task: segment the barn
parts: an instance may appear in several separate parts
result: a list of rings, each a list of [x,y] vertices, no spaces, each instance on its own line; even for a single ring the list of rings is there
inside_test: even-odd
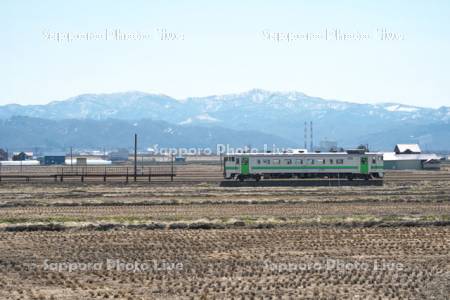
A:
[[[441,157],[435,154],[422,154],[421,147],[417,144],[397,144],[394,149],[394,152],[389,152],[383,153],[384,169],[397,170],[431,170],[435,169],[439,170],[440,168]]]

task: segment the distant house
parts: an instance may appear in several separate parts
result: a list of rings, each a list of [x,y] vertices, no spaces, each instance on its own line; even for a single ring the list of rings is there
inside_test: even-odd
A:
[[[439,170],[441,162],[441,157],[435,154],[421,154],[421,150],[419,144],[397,144],[395,147],[394,152],[387,152],[383,154],[384,165],[384,169],[399,170],[414,170],[435,169]]]
[[[0,148],[0,161],[7,161],[8,159],[8,153],[4,150]]]
[[[397,154],[421,154],[421,150],[419,145],[417,144],[397,144],[395,147],[394,152]]]
[[[32,159],[33,155],[33,153],[31,152],[17,152],[13,154],[12,159],[14,161],[23,161]]]

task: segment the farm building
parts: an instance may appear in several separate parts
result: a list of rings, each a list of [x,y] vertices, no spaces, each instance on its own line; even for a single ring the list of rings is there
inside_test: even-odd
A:
[[[112,162],[110,160],[94,159],[89,158],[85,157],[79,157],[73,158],[73,160],[71,163],[71,159],[70,157],[64,161],[66,165],[71,165],[71,164],[79,166],[98,165],[111,165]]]
[[[421,150],[419,145],[417,144],[397,144],[395,147],[394,152],[397,154],[421,154]]]
[[[383,154],[384,165],[384,169],[399,170],[415,170],[436,169],[440,169],[441,157],[435,154],[422,154],[421,151],[420,146],[416,144],[397,144],[395,147],[394,152],[387,152]]]
[[[15,161],[23,161],[32,159],[33,155],[33,153],[31,152],[15,152],[12,157],[12,160]]]
[[[57,165],[64,164],[65,162],[65,156],[63,155],[49,155],[48,156],[44,156],[41,160],[44,165]]]

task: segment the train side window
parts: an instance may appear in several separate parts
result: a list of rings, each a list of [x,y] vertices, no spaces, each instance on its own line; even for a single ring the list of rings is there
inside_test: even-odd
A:
[[[264,164],[268,164],[269,166],[270,162],[270,159],[264,159],[263,162]]]
[[[329,160],[330,164],[333,164],[333,159],[331,159]]]
[[[280,159],[274,159],[273,162],[273,164],[278,164],[279,166],[280,162]]]
[[[315,164],[315,160],[314,159],[310,159],[309,162],[311,165]]]
[[[372,158],[372,164],[376,164],[376,159],[374,158]]]
[[[240,162],[239,158],[236,158],[236,164],[239,164]]]
[[[261,160],[259,159],[257,159],[257,163],[258,165],[261,164]]]
[[[292,164],[292,160],[290,159],[286,159],[284,160],[285,164],[290,165]]]
[[[342,159],[336,159],[336,164],[343,164],[344,160]]]
[[[295,164],[300,165],[298,164],[303,164],[303,160],[299,159],[296,159]]]
[[[324,164],[326,164],[326,159],[323,159],[322,162]]]

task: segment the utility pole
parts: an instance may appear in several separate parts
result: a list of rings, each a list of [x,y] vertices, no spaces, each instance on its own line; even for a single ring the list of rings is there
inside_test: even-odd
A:
[[[313,123],[314,122],[310,121],[310,149],[312,153],[314,151],[313,146]]]
[[[307,123],[305,120],[304,125],[304,149],[307,150]]]
[[[137,179],[137,134],[135,134],[134,137],[134,180],[136,183]]]
[[[171,157],[171,181],[173,181],[174,169],[174,155],[172,152]]]

